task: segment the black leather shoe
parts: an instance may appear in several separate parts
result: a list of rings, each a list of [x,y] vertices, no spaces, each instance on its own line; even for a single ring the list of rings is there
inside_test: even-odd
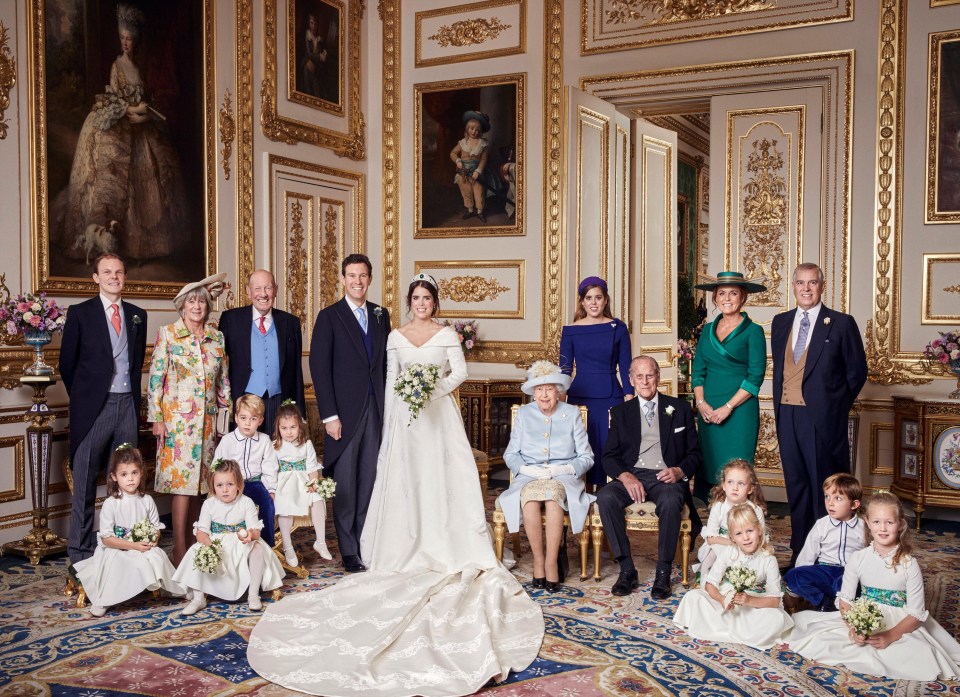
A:
[[[478,211],[476,215],[481,222],[487,222],[487,220],[486,215],[482,212],[484,211]]]
[[[345,555],[343,558],[343,565],[346,572],[353,573],[366,571],[366,567],[363,564],[358,556],[354,555]]]
[[[654,582],[651,591],[651,597],[656,600],[664,600],[669,598],[672,594],[671,571],[669,566],[662,566],[658,564]]]
[[[533,577],[532,582],[532,586],[537,589],[541,589],[545,588],[546,584],[546,577]]]
[[[639,587],[638,574],[634,568],[628,571],[621,571],[616,582],[614,584],[611,589],[612,594],[616,596],[626,596],[631,594],[631,592]]]
[[[551,581],[547,580],[545,583],[545,588],[548,592],[553,593],[559,592],[561,589],[561,583],[558,581]]]
[[[462,216],[463,221],[464,220],[469,219],[475,215],[475,211],[471,209],[466,209]]]

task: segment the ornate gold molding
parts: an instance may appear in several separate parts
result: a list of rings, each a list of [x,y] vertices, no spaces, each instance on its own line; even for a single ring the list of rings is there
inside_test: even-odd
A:
[[[510,28],[512,25],[505,24],[496,17],[489,18],[478,18],[457,21],[450,25],[441,25],[436,33],[426,38],[433,40],[441,47],[445,48],[451,46],[462,47],[480,45],[489,40],[496,39],[500,33]]]
[[[232,152],[232,146],[233,140],[236,134],[236,125],[233,114],[230,90],[226,88],[223,101],[219,114],[219,128],[221,143],[223,147],[221,151],[222,159],[222,166],[224,173],[225,180],[230,180],[230,166],[229,162]]]
[[[361,108],[360,62],[361,58],[361,27],[365,6],[363,0],[356,0],[349,3],[348,14],[348,43],[349,53],[344,70],[349,70],[348,89],[342,92],[342,97],[347,100],[347,132],[341,132],[279,115],[278,106],[277,0],[264,0],[264,76],[260,91],[261,103],[260,121],[264,135],[271,140],[292,144],[303,142],[332,150],[338,155],[358,161],[365,159],[365,123]],[[239,0],[247,4],[251,0]]]
[[[400,33],[401,27],[400,0],[380,0],[378,8],[382,22],[382,168],[383,282],[382,301],[397,318],[401,317],[400,296],[398,282],[400,271],[400,229],[399,225],[400,195],[398,176],[400,157],[400,108]]]
[[[308,306],[307,299],[308,274],[307,265],[308,251],[305,247],[306,237],[304,233],[303,218],[303,200],[312,207],[312,197],[292,193],[288,195],[294,200],[290,206],[290,226],[288,234],[286,267],[289,303],[287,309],[298,317],[302,330],[306,327],[307,319],[306,311]]]
[[[954,135],[954,125],[948,120],[941,124],[942,82],[951,78],[943,75],[944,67],[941,63],[946,44],[956,44],[960,39],[960,31],[954,30],[943,32],[931,33],[928,38],[929,46],[928,66],[927,141],[927,156],[925,200],[925,224],[960,223],[960,211],[940,208],[940,179],[941,167],[950,165],[940,162],[942,133],[949,133],[948,138]]]
[[[744,234],[744,248],[740,254],[744,273],[748,278],[763,277],[767,279],[768,290],[750,299],[752,305],[783,307],[781,261],[787,244],[788,224],[790,210],[789,181],[782,175],[790,173],[785,168],[783,153],[777,149],[778,140],[763,138],[752,142],[753,151],[748,154],[746,168],[750,178],[742,187],[743,218],[741,224]]]
[[[254,134],[253,111],[253,0],[236,0],[236,60],[237,72],[236,93],[238,114],[237,145],[237,278],[245,281],[255,269],[254,206],[253,138]]]
[[[320,306],[324,307],[336,300],[338,295],[339,273],[341,258],[338,240],[342,240],[343,236],[339,229],[340,220],[339,209],[344,204],[340,202],[322,201],[320,202],[328,204],[324,211],[323,231],[321,259],[325,260],[321,273],[321,291]]]
[[[496,277],[489,278],[473,275],[463,275],[440,280],[438,292],[441,299],[450,299],[456,302],[469,302],[478,303],[488,300],[494,300],[502,293],[511,289],[501,284]]]
[[[960,293],[960,284],[956,285],[943,287],[943,291],[945,292],[956,293]]]
[[[691,2],[687,0],[611,0],[609,9],[606,14],[608,22],[612,24],[622,24],[644,19],[643,10],[654,14],[647,24],[652,25],[676,22],[712,19],[724,16],[753,12],[775,8],[777,3],[772,0],[712,0],[712,2]]]
[[[14,449],[12,454],[13,460],[12,467],[14,483],[13,489],[0,492],[0,503],[23,500],[25,496],[25,436],[8,436],[0,438],[0,449],[10,448]]]
[[[777,476],[782,476],[782,466],[779,453],[778,440],[776,430],[775,418],[772,411],[761,410],[760,415],[758,441],[754,464],[759,473]]]
[[[4,327],[0,327],[0,346],[22,346],[24,339],[23,334],[10,334],[6,332]],[[0,304],[6,305],[9,302],[11,294],[6,284],[6,273],[0,273]]]
[[[16,85],[16,61],[11,52],[8,43],[8,31],[6,26],[0,21],[0,139],[6,139],[8,132],[8,125],[5,117],[5,113],[10,104],[9,92]]]

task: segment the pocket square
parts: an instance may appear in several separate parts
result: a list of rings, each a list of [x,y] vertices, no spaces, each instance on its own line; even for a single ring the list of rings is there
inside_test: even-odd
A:
[[[674,433],[678,433],[684,430],[685,430],[686,427],[685,426],[681,426],[681,427],[674,429]]]

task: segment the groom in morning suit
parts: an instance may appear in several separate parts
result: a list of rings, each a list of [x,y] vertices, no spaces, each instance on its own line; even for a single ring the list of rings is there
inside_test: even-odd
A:
[[[98,474],[101,467],[106,465],[111,451],[124,442],[137,445],[141,387],[141,376],[145,355],[147,314],[143,309],[121,299],[126,277],[125,264],[118,255],[105,254],[95,259],[93,278],[100,291],[96,297],[70,307],[64,328],[58,366],[70,400],[70,457],[74,484],[68,538],[68,556],[72,564],[92,556],[96,545],[93,527]]]
[[[345,297],[318,312],[312,336],[309,363],[320,415],[325,427],[323,462],[325,471],[331,471],[337,486],[333,509],[339,547],[346,572],[365,571],[360,558],[359,541],[373,489],[382,431],[386,374],[386,345],[391,326],[387,309],[366,300],[372,276],[372,264],[364,254],[351,254],[344,259],[341,266]]]
[[[867,367],[863,343],[855,320],[852,316],[827,308],[821,301],[824,285],[823,271],[814,263],[802,263],[795,269],[792,279],[797,308],[774,316],[771,331],[771,348],[773,364],[773,399],[780,453],[791,518],[791,568],[803,547],[806,537],[818,519],[826,515],[821,485],[832,474],[851,471],[847,424],[849,411],[867,378]]]
[[[671,596],[671,573],[680,531],[681,516],[684,505],[688,505],[694,537],[699,533],[700,521],[692,500],[689,482],[702,460],[692,409],[688,402],[658,392],[660,376],[659,364],[651,356],[641,355],[633,359],[630,366],[630,381],[636,390],[636,398],[614,406],[610,411],[610,431],[603,450],[601,462],[607,476],[613,479],[597,492],[597,502],[604,530],[621,572],[611,591],[615,595],[626,596],[639,586],[638,574],[633,561],[625,522],[624,509],[635,502],[653,501],[659,521],[658,557],[651,596],[659,601]]]

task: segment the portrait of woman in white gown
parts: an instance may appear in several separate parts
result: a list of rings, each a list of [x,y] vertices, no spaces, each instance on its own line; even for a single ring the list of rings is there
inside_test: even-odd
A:
[[[264,678],[289,688],[332,697],[345,696],[472,695],[490,679],[504,680],[509,672],[525,669],[537,656],[544,632],[542,613],[509,572],[496,560],[488,530],[474,458],[452,393],[467,376],[465,360],[455,331],[432,320],[439,307],[436,280],[420,273],[411,284],[406,301],[414,319],[389,335],[387,346],[387,383],[383,438],[375,486],[361,540],[361,555],[369,571],[342,578],[336,585],[315,592],[292,595],[270,606],[250,636],[248,657],[251,667]],[[393,389],[401,372],[417,363],[439,365],[441,375],[426,405],[415,417]]]

